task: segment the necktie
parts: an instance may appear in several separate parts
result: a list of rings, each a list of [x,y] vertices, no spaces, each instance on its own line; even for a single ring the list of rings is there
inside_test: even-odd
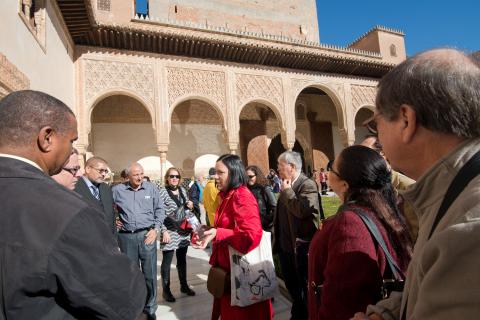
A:
[[[100,200],[100,197],[98,188],[94,186],[91,186],[93,196],[98,200]]]

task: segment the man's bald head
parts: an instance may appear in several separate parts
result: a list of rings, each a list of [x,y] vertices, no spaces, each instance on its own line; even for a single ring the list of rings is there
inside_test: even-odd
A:
[[[431,131],[453,135],[464,138],[480,137],[480,67],[474,57],[454,49],[436,49],[421,53],[404,61],[383,77],[379,83],[376,101],[376,106],[379,114],[389,121],[396,120],[401,105],[408,105],[414,110],[418,124]]]
[[[49,126],[53,128],[56,132],[60,134],[64,133],[70,129],[70,119],[75,117],[72,111],[61,101],[43,92],[28,90],[12,92],[0,101],[0,147],[6,146],[18,148],[33,145],[41,128]]]

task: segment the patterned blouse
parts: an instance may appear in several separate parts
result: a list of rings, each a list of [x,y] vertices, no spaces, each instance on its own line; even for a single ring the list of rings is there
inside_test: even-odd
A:
[[[188,246],[190,243],[190,234],[180,234],[174,226],[165,221],[162,226],[161,234],[167,229],[171,239],[169,243],[161,243],[160,247],[162,251],[175,250],[184,247]],[[166,219],[167,221],[169,216],[175,219],[175,215],[178,209],[176,202],[171,198],[165,187],[161,187],[160,190],[160,198],[164,205],[165,211]],[[186,191],[183,187],[179,187],[179,191],[183,194],[183,198],[178,194],[178,201],[183,204],[185,203],[183,199],[186,201],[189,201],[188,196]]]

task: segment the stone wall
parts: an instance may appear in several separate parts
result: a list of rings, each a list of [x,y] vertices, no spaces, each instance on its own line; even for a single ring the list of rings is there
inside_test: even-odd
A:
[[[45,92],[52,95],[66,103],[69,107],[75,110],[75,77],[73,59],[73,47],[71,41],[57,9],[55,1],[46,1],[45,14],[43,22],[45,35],[44,40],[38,39],[25,22],[19,10],[19,2],[15,0],[0,1],[0,52],[29,80],[31,89]]]

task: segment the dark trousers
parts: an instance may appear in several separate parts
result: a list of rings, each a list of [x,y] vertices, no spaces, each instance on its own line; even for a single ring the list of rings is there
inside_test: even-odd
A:
[[[321,182],[321,191],[322,195],[323,195],[327,194],[328,188],[327,182]]]
[[[186,266],[186,257],[188,246],[182,247],[175,250],[171,250],[163,251],[163,257],[161,265],[161,269],[162,285],[164,290],[170,290],[170,274],[171,264],[173,259],[174,251],[176,252],[177,264],[177,270],[180,283],[181,287],[185,288],[188,287],[187,280],[186,271],[187,273]]]
[[[291,320],[303,320],[308,319],[307,302],[307,292],[308,270],[308,259],[307,255],[308,251],[308,244],[297,245],[297,253],[279,252],[279,257],[282,273],[286,287],[292,299]]]
[[[148,314],[155,314],[157,307],[156,296],[157,298],[157,248],[156,241],[149,245],[144,244],[145,235],[148,231],[144,231],[136,233],[119,233],[118,236],[120,250],[130,258],[135,263],[141,268],[145,279],[147,290],[147,297],[146,304],[143,311]]]

